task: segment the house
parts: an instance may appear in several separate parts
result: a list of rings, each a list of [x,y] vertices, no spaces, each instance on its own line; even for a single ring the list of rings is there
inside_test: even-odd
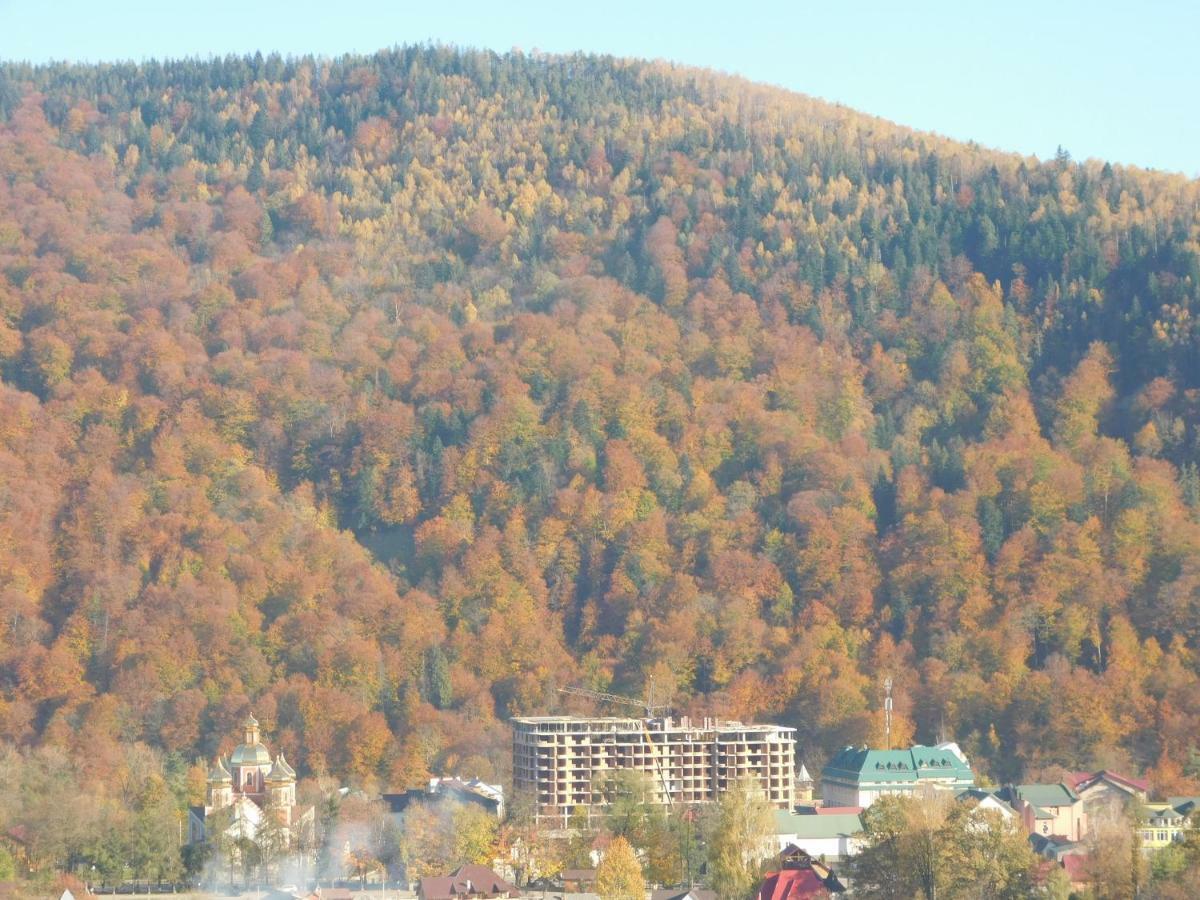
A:
[[[466,780],[454,777],[435,777],[430,779],[426,787],[411,789],[401,792],[381,794],[381,798],[388,806],[390,814],[397,820],[413,802],[436,803],[450,801],[476,806],[503,820],[505,810],[503,789],[501,785],[487,784],[476,778]]]
[[[950,789],[957,793],[974,786],[975,780],[969,763],[956,743],[946,742],[932,747],[916,745],[904,750],[878,750],[848,746],[833,757],[822,771],[822,797],[825,805],[869,807],[879,796],[911,794],[928,785]]]
[[[1017,812],[1009,803],[997,796],[996,792],[981,788],[971,788],[956,795],[956,800],[963,802],[973,801],[977,803],[979,808],[996,812],[1007,822],[1017,818]]]
[[[1069,774],[1062,782],[1077,794],[1084,803],[1084,811],[1092,823],[1099,822],[1102,818],[1122,815],[1129,808],[1146,802],[1149,786],[1145,780],[1132,778],[1107,770],[1092,773],[1081,772]]]
[[[1186,832],[1192,827],[1190,816],[1200,805],[1200,797],[1172,797],[1165,802],[1149,803],[1145,804],[1146,819],[1141,827],[1141,842],[1143,850],[1151,852],[1183,840]]]
[[[1080,841],[1087,836],[1087,817],[1082,799],[1073,789],[1061,784],[1045,784],[1009,785],[998,792],[998,796],[1016,810],[1027,832],[1043,836],[1058,836],[1073,841]]]
[[[791,847],[802,851],[810,857],[827,861],[839,861],[855,855],[861,846],[862,824],[860,810],[853,812],[801,814],[778,810],[774,812],[775,833],[779,850],[783,851]]]
[[[424,878],[420,880],[418,891],[418,900],[459,900],[459,898],[492,898],[503,897],[514,898],[520,895],[518,888],[501,878],[491,869],[482,865],[471,864],[462,866],[447,876]]]
[[[589,893],[594,891],[596,876],[596,869],[564,869],[559,876],[562,886],[562,891],[568,893]]]
[[[1068,839],[1060,836],[1031,834],[1029,838],[1030,845],[1036,854],[1059,863],[1067,856],[1086,852],[1086,844]]]
[[[758,900],[804,900],[804,898],[823,898],[831,896],[831,891],[812,869],[797,869],[768,873],[757,895]]]
[[[803,900],[807,898],[822,898],[845,891],[845,887],[829,867],[815,860],[801,849],[791,845],[780,853],[780,867],[778,871],[768,873],[758,891],[758,900]]]

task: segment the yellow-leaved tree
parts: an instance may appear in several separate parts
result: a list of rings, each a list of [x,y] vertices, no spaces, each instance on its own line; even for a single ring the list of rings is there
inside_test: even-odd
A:
[[[641,867],[633,848],[624,837],[616,837],[610,843],[596,871],[596,889],[601,900],[644,900],[646,889]]]

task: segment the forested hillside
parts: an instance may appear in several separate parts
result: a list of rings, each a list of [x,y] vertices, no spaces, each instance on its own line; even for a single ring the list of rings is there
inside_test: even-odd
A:
[[[898,738],[957,738],[985,776],[1000,780],[1061,768],[1119,767],[1172,791],[1198,787],[1200,736],[1200,182],[1068,157],[1044,163],[943,140],[784,92],[687,68],[589,57],[506,56],[423,47],[331,60],[263,58],[99,66],[0,66],[0,733],[10,758],[46,759],[101,793],[138,776],[147,753],[163,754],[172,772],[229,747],[248,708],[302,774],[401,788],[436,773],[508,777],[508,716],[570,709],[556,689],[572,683],[639,695],[650,678],[679,710],[794,724],[810,771],[840,745],[881,740],[881,680],[895,678]]]

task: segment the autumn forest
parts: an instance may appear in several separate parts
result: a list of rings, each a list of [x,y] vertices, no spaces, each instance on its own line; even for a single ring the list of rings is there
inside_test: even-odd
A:
[[[662,63],[408,47],[334,59],[261,57],[118,65],[0,65],[0,758],[0,795],[31,792],[21,777],[50,779],[70,796],[166,807],[197,801],[207,761],[229,749],[248,710],[304,778],[402,790],[438,773],[511,779],[510,715],[596,710],[557,691],[572,684],[641,697],[650,685],[679,712],[795,725],[798,757],[813,772],[841,746],[882,740],[882,680],[895,680],[894,741],[957,739],[984,780],[998,782],[1106,766],[1146,775],[1159,792],[1200,790],[1200,182],[1068,155],[1042,162],[941,139],[773,88]],[[170,801],[142,780],[147,757],[166,767]],[[38,814],[0,801],[0,826]]]

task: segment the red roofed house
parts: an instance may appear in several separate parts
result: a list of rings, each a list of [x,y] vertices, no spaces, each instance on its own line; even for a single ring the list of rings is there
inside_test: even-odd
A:
[[[1063,780],[1082,800],[1086,816],[1092,824],[1104,818],[1123,812],[1130,803],[1146,803],[1149,785],[1145,780],[1131,778],[1106,770],[1093,773],[1072,773]]]
[[[803,900],[803,898],[825,898],[832,895],[826,885],[810,867],[801,869],[787,869],[767,874],[758,893],[758,900]]]
[[[767,874],[758,893],[758,900],[802,900],[806,898],[824,898],[844,891],[845,887],[831,869],[814,859],[800,847],[789,845],[780,853],[780,871]]]
[[[459,900],[459,898],[491,898],[504,897],[511,898],[519,896],[520,892],[515,886],[507,882],[486,866],[474,864],[462,866],[448,876],[424,878],[419,881],[418,897],[422,900]]]

